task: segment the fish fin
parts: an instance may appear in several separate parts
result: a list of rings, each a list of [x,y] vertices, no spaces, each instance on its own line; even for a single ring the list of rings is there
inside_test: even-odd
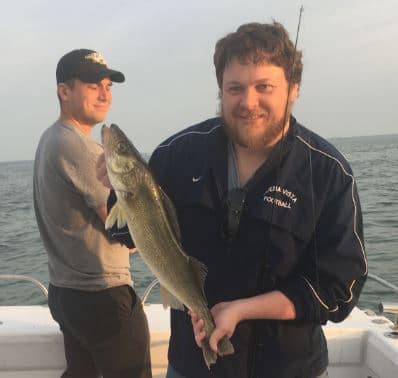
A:
[[[218,353],[220,356],[229,355],[234,353],[234,348],[231,342],[227,336],[225,336],[219,340],[217,345],[217,349]]]
[[[184,310],[184,305],[174,296],[166,289],[162,286],[160,286],[160,294],[162,303],[164,308],[166,308],[169,306],[174,309],[179,310]]]
[[[191,266],[199,283],[203,293],[204,295],[204,285],[206,278],[208,270],[206,265],[192,256],[189,256],[189,263]]]
[[[177,219],[177,214],[174,206],[172,202],[167,195],[163,190],[160,186],[160,193],[166,214],[167,217],[174,233],[178,242],[181,243],[181,234],[179,226]]]
[[[127,224],[127,217],[125,212],[123,208],[119,203],[120,202],[116,202],[109,213],[106,219],[105,224],[105,229],[110,229],[116,222],[119,229],[123,227]]]
[[[205,362],[209,370],[211,365],[216,363],[218,355],[222,356],[229,355],[234,353],[234,348],[231,342],[227,336],[225,336],[219,340],[217,347],[217,354],[212,350],[209,344],[209,339],[205,338],[202,343],[202,351]]]
[[[208,338],[205,338],[202,342],[202,351],[203,355],[206,365],[209,370],[211,365],[216,363],[217,357],[217,353],[216,353],[211,349]]]

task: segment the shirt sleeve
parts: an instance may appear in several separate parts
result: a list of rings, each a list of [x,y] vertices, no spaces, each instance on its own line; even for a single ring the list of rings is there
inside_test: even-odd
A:
[[[276,288],[286,295],[295,305],[296,313],[296,320],[320,323],[324,324],[329,320],[336,322],[344,320],[356,304],[367,275],[368,269],[364,247],[362,217],[360,205],[354,178],[350,175],[346,183],[325,205],[320,214],[313,237],[307,248],[303,268],[300,272]]]
[[[64,142],[58,146],[58,152],[55,157],[57,166],[57,170],[62,178],[69,186],[71,190],[81,195],[88,206],[93,209],[96,209],[106,205],[109,193],[109,189],[105,188],[98,180],[96,176],[96,164],[98,157],[102,151],[102,147],[93,140],[86,140],[73,134],[68,134]]]

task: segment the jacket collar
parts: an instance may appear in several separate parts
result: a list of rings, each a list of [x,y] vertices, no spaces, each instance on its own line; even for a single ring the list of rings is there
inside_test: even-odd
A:
[[[208,147],[208,155],[210,171],[216,184],[218,193],[220,198],[223,198],[228,190],[227,177],[227,168],[228,150],[227,145],[228,139],[225,133],[222,119],[220,119],[221,126],[216,131],[213,138],[211,138]],[[297,121],[292,115],[290,118],[290,126],[288,131],[284,138],[277,143],[271,151],[269,156],[262,166],[257,171],[253,177],[248,182],[245,186],[248,191],[252,185],[253,185],[266,174],[272,171],[275,171],[277,175],[284,159],[288,154],[292,147],[297,126]]]

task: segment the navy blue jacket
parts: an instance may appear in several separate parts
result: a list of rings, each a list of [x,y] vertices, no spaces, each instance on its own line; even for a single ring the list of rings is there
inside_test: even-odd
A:
[[[155,176],[176,207],[184,250],[207,265],[208,273],[205,283],[205,291],[210,308],[218,302],[247,297],[273,290],[280,290],[295,304],[296,319],[292,321],[263,320],[240,322],[231,340],[235,348],[235,354],[218,359],[210,373],[205,366],[201,351],[195,344],[190,319],[184,312],[172,310],[169,362],[175,369],[188,378],[220,377],[224,378],[269,377],[315,377],[325,370],[328,362],[326,343],[321,326],[329,320],[336,322],[341,321],[348,315],[356,303],[367,274],[367,265],[363,242],[362,216],[354,178],[346,160],[331,144],[299,124],[291,117],[291,126],[285,138],[275,146],[267,160],[245,186],[246,196],[238,230],[233,240],[227,237],[227,140],[219,118],[210,119],[184,130],[168,139],[154,151],[149,164]]]

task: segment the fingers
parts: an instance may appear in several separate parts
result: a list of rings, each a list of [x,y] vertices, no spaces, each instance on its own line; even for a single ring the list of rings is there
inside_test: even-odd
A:
[[[205,331],[203,330],[204,326],[204,322],[201,318],[200,320],[197,314],[190,310],[189,309],[188,313],[191,317],[191,322],[192,322],[195,341],[200,348],[202,346],[202,342],[206,335]]]
[[[105,157],[104,153],[103,153],[99,155],[99,156],[96,163],[96,176],[98,180],[102,181],[103,176],[106,174],[106,170]]]
[[[190,315],[194,333],[195,341],[199,347],[202,347],[202,343],[206,336],[204,329],[204,323],[203,319],[200,319],[197,314],[190,310],[189,309],[188,314]],[[210,337],[209,342],[210,348],[216,353],[218,353],[218,342],[225,336],[230,337],[228,330],[225,328],[220,327],[216,327]]]
[[[209,341],[210,348],[215,352],[218,353],[217,345],[218,345],[219,340],[221,340],[227,333],[223,330],[220,328],[215,328],[215,329],[211,335]]]
[[[100,179],[105,176],[107,175],[106,163],[105,162],[104,154],[101,154],[98,159],[96,164],[96,168],[97,178]]]
[[[101,153],[98,157],[96,164],[96,168],[97,168],[102,165],[105,164],[105,157],[104,153]]]
[[[104,186],[112,189],[112,186],[109,180],[109,178],[107,172],[106,164],[105,159],[105,155],[102,153],[98,158],[96,164],[96,176],[97,178]]]

